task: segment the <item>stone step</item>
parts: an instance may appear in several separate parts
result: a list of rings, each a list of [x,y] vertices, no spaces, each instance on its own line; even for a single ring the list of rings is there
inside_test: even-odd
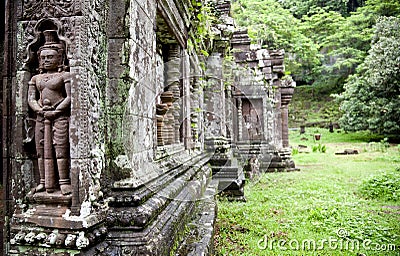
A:
[[[211,166],[211,167],[213,171],[213,175],[219,173],[227,172],[228,173],[237,173],[240,168],[237,166]]]
[[[232,164],[232,160],[230,159],[211,159],[209,162],[211,166],[228,166]]]
[[[99,245],[103,251],[103,255],[120,255],[122,251],[129,251],[130,255],[174,255],[173,248],[183,240],[185,230],[192,230],[186,228],[191,223],[199,223],[199,227],[203,233],[212,232],[214,226],[210,226],[210,230],[205,229],[210,225],[214,225],[215,217],[207,220],[207,214],[214,216],[211,203],[207,206],[199,208],[200,202],[213,202],[216,191],[216,185],[211,186],[211,170],[203,159],[194,159],[193,164],[181,175],[171,182],[167,183],[163,189],[159,190],[144,202],[137,206],[122,204],[124,205],[112,205],[115,211],[111,210],[108,217],[109,221],[112,225],[109,230],[110,231],[105,242]],[[208,239],[212,242],[212,237],[206,234],[200,238],[205,242],[200,249],[205,251],[210,250],[211,246],[206,246]],[[204,213],[203,219],[201,219],[200,213],[206,211],[201,209],[208,209],[209,213]],[[95,248],[86,255],[97,255]],[[200,226],[204,221],[204,228]]]

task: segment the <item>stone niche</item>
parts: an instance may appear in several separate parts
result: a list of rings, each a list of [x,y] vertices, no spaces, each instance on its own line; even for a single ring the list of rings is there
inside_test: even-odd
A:
[[[106,14],[105,1],[74,1],[8,1],[6,8],[7,51],[5,56],[7,68],[3,76],[3,97],[7,99],[3,107],[4,146],[3,157],[4,182],[6,186],[6,213],[8,217],[6,224],[6,255],[76,255],[108,236],[105,221],[107,207],[101,187],[100,180],[105,167],[104,131],[102,128],[105,124],[102,107],[105,88],[106,55]]]

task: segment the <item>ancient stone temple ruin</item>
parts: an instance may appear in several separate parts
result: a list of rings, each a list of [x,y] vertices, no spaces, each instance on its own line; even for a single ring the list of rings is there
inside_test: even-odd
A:
[[[5,255],[208,255],[212,252],[217,192],[236,200],[245,200],[243,189],[247,177],[255,171],[295,170],[288,148],[288,105],[293,94],[294,82],[284,75],[284,50],[271,51],[250,44],[246,30],[236,28],[230,13],[230,1],[126,0],[61,0],[53,1],[15,0],[6,2],[4,49],[4,64],[2,68],[2,148],[5,221],[3,234]],[[209,23],[200,17],[213,16]]]

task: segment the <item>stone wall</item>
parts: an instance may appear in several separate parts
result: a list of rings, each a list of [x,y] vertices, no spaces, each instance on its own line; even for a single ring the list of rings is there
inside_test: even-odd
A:
[[[102,108],[104,103],[107,51],[106,27],[107,5],[105,1],[88,1],[74,0],[74,1],[51,3],[44,1],[14,1],[8,5],[8,12],[13,14],[8,20],[9,37],[10,39],[8,47],[14,49],[6,56],[8,64],[14,57],[15,63],[6,73],[7,80],[3,85],[4,92],[3,97],[7,98],[5,117],[3,124],[5,128],[5,141],[3,164],[7,172],[5,181],[9,184],[7,198],[11,203],[7,205],[7,212],[12,219],[7,239],[13,246],[8,255],[19,255],[25,244],[33,246],[44,241],[26,240],[26,236],[55,234],[62,244],[69,234],[78,241],[78,237],[82,237],[81,230],[85,225],[87,236],[102,219],[102,194],[100,186],[100,177],[104,167],[104,134],[105,118]],[[37,60],[32,56],[41,38],[41,33],[47,29],[54,29],[65,43],[71,81],[71,104],[69,126],[69,155],[70,176],[73,193],[63,198],[65,204],[69,205],[63,213],[63,221],[57,211],[49,211],[46,217],[38,216],[35,212],[39,206],[47,209],[38,197],[31,197],[33,188],[38,184],[38,170],[33,135],[35,120],[27,103],[28,83],[32,76],[37,74]],[[71,252],[80,247],[76,244],[70,247]],[[32,248],[31,253],[38,253],[38,249]],[[59,224],[51,224],[59,219]]]
[[[152,1],[111,1],[108,28],[109,46],[108,57],[108,73],[107,102],[106,109],[109,122],[107,136],[108,164],[111,178],[116,181],[120,178],[126,178],[130,177],[138,179],[145,177],[155,177],[148,173],[144,173],[146,168],[133,169],[128,173],[123,174],[119,173],[124,166],[127,157],[130,166],[143,166],[155,157],[155,103],[163,87],[163,64],[162,57],[156,51],[156,36],[154,28],[156,24],[156,3]]]
[[[262,49],[260,46],[251,44],[246,30],[238,29],[233,35],[231,43],[233,48],[234,64],[233,63],[234,76],[234,80],[232,84],[232,92],[235,106],[233,123],[234,129],[233,141],[237,145],[239,154],[246,159],[258,158],[263,171],[296,170],[294,163],[291,159],[288,138],[288,106],[294,91],[295,83],[290,76],[285,76],[284,61],[284,50],[272,50]],[[246,103],[254,112],[254,116],[249,115],[248,110],[244,111]],[[257,119],[258,126],[253,120]]]
[[[280,158],[278,150],[287,146],[287,128],[284,124],[288,112],[284,110],[290,100],[290,83],[281,84],[283,72],[283,51],[251,50],[245,33],[234,33],[234,20],[229,16],[230,1],[220,1],[212,5],[218,18],[213,27],[214,39],[199,33],[196,26],[202,26],[196,16],[202,6],[192,6],[193,1],[163,0],[92,0],[46,1],[17,0],[7,2],[7,39],[2,91],[3,117],[2,127],[3,163],[7,218],[5,238],[7,255],[166,255],[173,254],[188,255],[211,254],[216,210],[215,194],[220,190],[244,201],[244,180],[241,160],[232,149],[242,141],[244,117],[238,109],[243,98],[261,110],[262,146],[257,149]],[[42,87],[33,93],[28,85],[34,75],[42,74],[39,68],[38,51],[48,43],[43,37],[49,29],[65,47],[67,68],[61,67],[48,76],[59,75],[65,71],[71,74],[71,105],[68,114],[69,176],[73,193],[64,193],[60,186],[55,193],[40,188],[38,148],[35,144],[35,126],[38,120],[27,98],[45,94]],[[208,58],[198,56],[199,52],[208,50],[211,54]],[[240,50],[227,62],[231,48]],[[202,37],[203,41],[194,46],[197,37]],[[58,163],[53,155],[45,159]],[[51,89],[59,96],[65,92]],[[50,86],[58,86],[57,82],[49,82]]]

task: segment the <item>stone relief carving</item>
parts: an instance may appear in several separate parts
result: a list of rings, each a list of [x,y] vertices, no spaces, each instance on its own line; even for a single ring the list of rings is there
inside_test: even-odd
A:
[[[24,0],[23,7],[24,17],[36,18],[51,17],[55,17],[66,16],[72,14],[76,14],[76,10],[80,10],[79,9],[80,0],[46,0],[42,1],[30,0]]]
[[[42,27],[38,29],[36,38],[28,47],[29,55],[26,61],[32,70],[37,62],[39,74],[33,76],[29,82],[28,97],[28,104],[30,108],[36,115],[35,133],[35,144],[38,161],[38,168],[40,179],[39,185],[35,188],[35,192],[41,192],[54,193],[59,187],[63,195],[71,194],[72,190],[70,178],[69,155],[69,120],[71,101],[71,78],[70,74],[67,70],[66,43],[60,39],[58,34],[57,25],[49,21],[41,23]]]
[[[244,114],[243,116],[247,130],[249,138],[250,139],[260,139],[261,125],[261,121],[256,110],[251,106],[250,107],[249,113]]]
[[[222,133],[221,128],[221,119],[213,113],[207,112],[206,115],[206,120],[205,125],[206,131],[205,129],[206,136],[210,137],[214,137],[221,136]]]
[[[35,229],[23,231],[19,231],[10,242],[11,244],[26,245],[41,245],[46,247],[50,247],[63,248],[65,247],[73,249],[79,249],[86,248],[90,244],[94,244],[102,240],[106,236],[108,231],[105,226],[98,227],[100,228],[95,229],[90,232],[76,231],[61,231],[57,229],[46,231],[48,232],[39,231]]]
[[[21,23],[22,29],[18,35],[18,39],[22,45],[27,45],[28,49],[24,49],[23,47],[20,47],[18,52],[17,57],[20,61],[24,63],[24,69],[29,69],[30,62],[35,60],[35,57],[31,55],[35,53],[28,48],[32,45],[37,44],[40,39],[36,34],[41,32],[37,30],[41,27],[48,27],[48,29],[52,29],[57,30],[59,36],[62,41],[67,42],[66,47],[67,58],[69,62],[76,62],[77,57],[78,59],[76,45],[81,33],[79,28],[82,22],[82,17],[63,17],[58,20],[53,18],[37,20],[23,21]],[[61,29],[63,32],[61,37]],[[25,56],[27,52],[29,56]],[[49,25],[51,23],[54,25]]]

